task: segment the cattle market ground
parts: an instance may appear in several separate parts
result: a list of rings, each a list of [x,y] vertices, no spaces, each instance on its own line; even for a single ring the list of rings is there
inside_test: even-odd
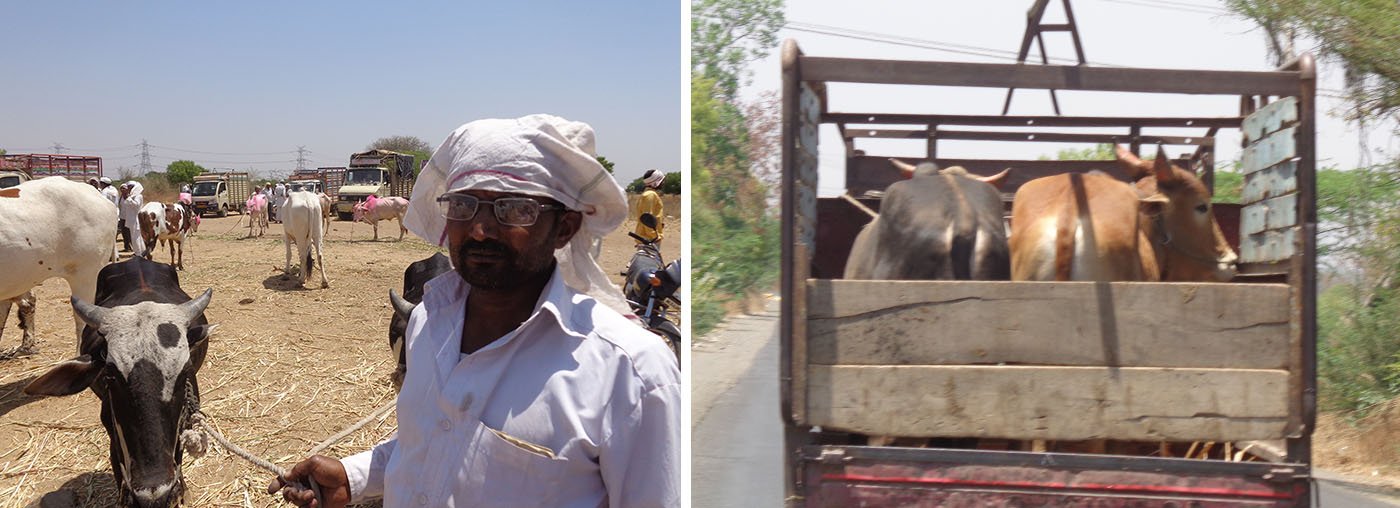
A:
[[[323,291],[315,274],[305,290],[280,278],[284,257],[280,225],[274,223],[263,238],[247,238],[246,220],[238,214],[221,219],[206,218],[185,252],[185,271],[180,273],[182,289],[193,296],[210,287],[215,294],[205,316],[219,326],[212,337],[207,360],[199,375],[204,409],[212,424],[238,445],[287,468],[319,443],[390,401],[394,395],[388,377],[394,365],[387,347],[388,288],[401,288],[403,268],[436,250],[410,233],[397,243],[397,223],[380,223],[380,241],[373,242],[369,225],[335,221],[326,237],[326,267],[331,286]],[[114,507],[115,487],[107,452],[108,438],[98,420],[99,401],[90,391],[64,398],[29,398],[20,390],[51,365],[75,355],[75,343],[67,283],[54,278],[34,290],[38,301],[38,355],[0,361],[0,508],[39,506],[41,497],[48,496],[47,506]],[[186,506],[291,506],[263,492],[270,476],[211,443],[209,454],[197,459],[185,458]],[[392,434],[396,424],[392,410],[322,453],[338,457],[361,451]],[[601,264],[615,279],[630,258],[633,243],[624,233],[636,226],[631,220],[605,241]],[[668,260],[680,255],[679,204],[676,196],[665,197],[668,232],[661,248]],[[0,341],[0,350],[19,344],[20,332],[13,314]],[[161,250],[154,260],[168,262],[168,254]]]

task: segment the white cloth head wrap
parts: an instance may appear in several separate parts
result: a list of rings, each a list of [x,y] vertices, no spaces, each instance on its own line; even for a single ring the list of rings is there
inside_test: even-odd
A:
[[[664,181],[666,174],[658,170],[652,170],[649,177],[644,180],[644,182],[647,186],[655,188],[659,187]]]
[[[404,222],[406,228],[430,243],[446,247],[446,219],[442,217],[436,198],[448,192],[478,190],[549,197],[582,214],[581,229],[565,247],[555,252],[565,284],[594,298],[624,315],[632,314],[619,288],[609,280],[596,261],[603,237],[618,228],[625,218],[628,209],[623,189],[595,158],[594,133],[589,125],[550,115],[537,114],[514,119],[487,119],[470,122],[458,128],[438,147],[418,177]]]

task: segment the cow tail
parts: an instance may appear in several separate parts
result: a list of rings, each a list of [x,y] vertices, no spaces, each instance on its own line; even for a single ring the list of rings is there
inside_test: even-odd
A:
[[[1083,186],[1082,175],[1075,173],[1070,174],[1071,191],[1068,199],[1064,200],[1065,207],[1058,216],[1056,226],[1055,251],[1055,281],[1066,281],[1071,280],[1073,262],[1075,237],[1075,227],[1078,207],[1076,202],[1079,194],[1072,190]]]
[[[949,248],[949,255],[955,280],[972,280],[976,240],[978,232],[974,214],[958,181],[960,177],[953,175],[945,175],[956,197],[957,207],[954,222],[954,229]]]

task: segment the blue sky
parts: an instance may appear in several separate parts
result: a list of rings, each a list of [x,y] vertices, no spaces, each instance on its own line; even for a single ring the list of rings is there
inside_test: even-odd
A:
[[[0,80],[0,147],[13,153],[52,152],[54,142],[69,148],[64,152],[103,155],[108,174],[139,164],[140,140],[148,140],[157,171],[175,159],[191,159],[207,167],[284,171],[294,168],[298,145],[306,146],[310,166],[344,165],[350,153],[385,135],[413,135],[436,147],[452,129],[469,120],[547,112],[594,125],[599,153],[614,161],[623,184],[650,168],[680,170],[682,119],[680,2],[566,1],[538,2],[158,2],[101,3],[66,1],[18,2],[7,7],[0,42],[6,76]]]

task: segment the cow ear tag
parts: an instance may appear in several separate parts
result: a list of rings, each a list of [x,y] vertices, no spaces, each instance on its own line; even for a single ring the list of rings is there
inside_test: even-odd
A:
[[[20,189],[16,187],[0,190],[0,197],[11,198],[18,198],[20,195]]]

